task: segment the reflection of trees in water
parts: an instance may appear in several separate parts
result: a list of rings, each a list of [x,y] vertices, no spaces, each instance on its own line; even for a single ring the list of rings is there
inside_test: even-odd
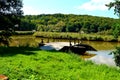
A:
[[[12,43],[11,41],[10,46],[18,46],[16,47],[22,46],[26,46],[37,47],[38,45],[38,43],[36,42],[34,37],[30,37],[30,38],[26,36],[21,36],[23,37],[18,37],[12,38]]]
[[[117,46],[120,45],[120,43],[114,42],[110,42],[96,41],[82,41],[83,44],[88,44],[95,48],[95,49],[100,50],[107,50],[114,49],[116,45]],[[69,42],[69,40],[65,39],[51,39],[49,38],[49,42]],[[44,42],[47,43],[48,39],[48,38],[43,38]],[[40,39],[42,38],[37,38],[38,41],[42,40]],[[72,40],[70,41],[74,43],[74,40]],[[76,41],[76,45],[78,43],[77,39]]]
[[[63,39],[57,39],[45,38],[36,38],[32,36],[17,36],[16,38],[16,36],[12,38],[12,43],[11,41],[10,45],[15,46],[20,45],[24,45],[24,46],[29,44],[31,46],[38,46],[38,44],[41,40],[42,39],[43,39],[44,43],[53,42],[53,41],[56,42],[69,42],[69,40]],[[95,48],[95,49],[100,50],[107,50],[114,49],[116,45],[117,46],[120,45],[120,43],[114,42],[109,42],[95,41],[82,41],[83,44],[88,44]],[[72,40],[70,41],[74,43],[74,40]],[[76,45],[78,43],[77,39],[76,41]]]
[[[108,42],[96,41],[85,41],[82,43],[85,43],[90,45],[98,50],[108,50],[116,48],[114,47],[120,45],[120,43],[114,42]]]

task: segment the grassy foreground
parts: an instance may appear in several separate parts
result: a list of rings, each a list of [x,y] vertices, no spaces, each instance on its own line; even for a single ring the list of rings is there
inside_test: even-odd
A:
[[[120,70],[115,68],[108,67],[104,65],[96,65],[94,64],[90,61],[85,61],[81,59],[80,58],[78,55],[73,54],[69,54],[60,52],[52,51],[45,51],[39,50],[35,48],[21,47],[14,47],[8,48],[4,47],[0,47],[0,74],[2,74],[7,75],[10,79],[11,80],[119,80],[120,78]]]

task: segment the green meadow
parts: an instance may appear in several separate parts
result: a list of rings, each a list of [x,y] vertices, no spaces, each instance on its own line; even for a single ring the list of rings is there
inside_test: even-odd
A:
[[[0,47],[0,74],[3,74],[9,77],[10,80],[119,80],[120,78],[120,69],[113,67],[109,67],[105,65],[97,65],[90,61],[86,61],[81,58],[80,55],[75,54],[71,53],[66,53],[54,51],[44,51],[36,48],[30,47]]]

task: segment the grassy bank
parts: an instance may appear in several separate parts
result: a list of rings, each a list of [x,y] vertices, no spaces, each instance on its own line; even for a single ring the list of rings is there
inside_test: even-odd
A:
[[[67,33],[63,32],[65,33],[57,32],[37,32],[33,34],[34,36],[48,38],[52,38],[65,39],[71,39],[69,38],[74,39],[78,39],[90,41],[108,41],[109,42],[116,41],[114,37],[111,35],[106,35],[92,34],[87,34],[73,33],[69,33],[65,32]],[[118,41],[120,41],[120,37],[119,36]]]
[[[119,80],[120,78],[120,70],[118,70],[115,68],[108,67],[104,65],[96,65],[94,64],[90,61],[85,61],[81,59],[80,58],[78,55],[73,54],[69,54],[60,52],[52,51],[43,51],[35,48],[21,47],[14,47],[8,48],[4,47],[0,47],[0,74],[4,74],[8,76],[10,79],[11,80],[48,80]]]

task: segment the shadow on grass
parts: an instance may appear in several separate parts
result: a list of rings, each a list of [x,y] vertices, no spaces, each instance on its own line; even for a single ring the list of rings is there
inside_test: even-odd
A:
[[[17,54],[31,55],[36,54],[32,51],[39,51],[40,49],[32,47],[0,47],[0,56],[3,57],[9,56],[13,56]]]

